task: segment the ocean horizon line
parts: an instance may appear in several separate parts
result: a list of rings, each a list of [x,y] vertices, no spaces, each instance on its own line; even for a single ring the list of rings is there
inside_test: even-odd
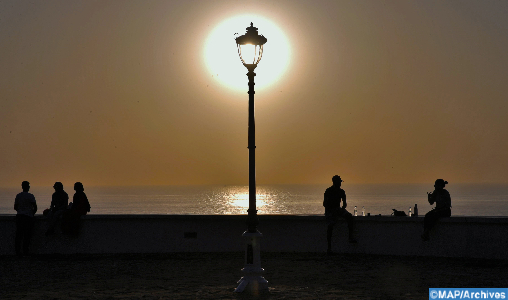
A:
[[[85,181],[84,186],[91,188],[117,188],[140,187],[204,187],[211,186],[218,187],[216,186],[233,187],[248,187],[249,183],[243,184],[148,184],[126,185],[87,185]],[[376,183],[359,183],[355,182],[349,183],[345,180],[342,185],[344,186],[358,186],[365,185],[380,186],[387,185],[385,186],[407,185],[427,185],[432,187],[435,182],[414,182],[404,183],[398,182]],[[256,186],[330,186],[333,184],[331,183],[257,183]],[[487,186],[508,186],[508,182],[451,182],[446,186],[454,185],[458,185],[462,186],[466,185]],[[36,185],[31,183],[31,188],[41,188],[52,187],[55,182],[45,185]],[[21,184],[14,186],[10,185],[0,186],[0,189],[20,188]],[[66,186],[70,186],[73,184],[67,184]]]

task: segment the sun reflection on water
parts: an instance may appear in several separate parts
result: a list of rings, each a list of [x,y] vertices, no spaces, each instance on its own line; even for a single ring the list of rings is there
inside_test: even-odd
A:
[[[216,190],[211,194],[207,194],[207,206],[217,213],[222,214],[246,214],[249,207],[249,190],[248,186],[224,186],[224,187]],[[256,195],[256,209],[258,210],[258,214],[275,214],[287,212],[286,201],[287,195],[278,190],[261,187],[258,187]]]
[[[239,193],[237,194],[233,194],[229,196],[229,204],[232,206],[240,208],[249,208],[249,194],[247,193]],[[256,194],[256,207],[258,210],[264,206],[267,205],[267,200],[266,202],[267,195],[263,194]]]

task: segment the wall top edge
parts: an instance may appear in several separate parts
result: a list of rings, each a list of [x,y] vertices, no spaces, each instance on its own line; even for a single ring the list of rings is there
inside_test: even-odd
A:
[[[211,220],[227,219],[234,220],[242,220],[247,218],[247,214],[241,215],[192,215],[148,214],[132,214],[128,215],[124,214],[96,214],[98,215],[91,214],[83,217],[88,220],[113,219],[163,219],[196,220],[210,219]],[[441,219],[442,222],[459,223],[504,223],[508,224],[508,216],[494,216],[490,217],[482,216],[451,216],[453,217]],[[358,216],[354,217],[357,222],[423,222],[424,216],[412,217],[396,217],[387,215],[385,216]],[[261,223],[264,220],[298,220],[321,221],[325,222],[324,215],[258,215]],[[0,221],[14,220],[15,215],[4,215],[0,215]],[[47,218],[41,215],[36,215],[36,219],[43,220]]]

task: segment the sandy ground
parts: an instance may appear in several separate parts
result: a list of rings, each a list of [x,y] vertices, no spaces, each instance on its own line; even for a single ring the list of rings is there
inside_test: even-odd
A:
[[[0,299],[231,299],[429,299],[428,287],[452,288],[479,287],[483,288],[508,287],[508,261],[384,256],[346,255],[327,256],[323,253],[262,253],[262,265],[266,271],[264,276],[269,282],[269,292],[258,296],[234,293],[236,283],[240,278],[244,257],[243,253],[180,253],[176,254],[47,256],[20,258],[10,256],[0,257]]]

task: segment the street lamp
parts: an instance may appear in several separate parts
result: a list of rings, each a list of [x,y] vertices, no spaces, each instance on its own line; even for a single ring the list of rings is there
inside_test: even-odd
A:
[[[257,225],[259,224],[256,207],[255,148],[255,129],[254,106],[254,76],[256,76],[254,70],[261,59],[263,51],[263,45],[268,41],[264,36],[258,35],[257,28],[253,27],[253,22],[247,29],[246,34],[236,38],[238,53],[243,64],[248,70],[247,76],[249,80],[248,131],[249,167],[249,205],[247,221],[248,230],[244,232],[242,236],[246,239],[246,244],[245,265],[242,271],[244,275],[240,280],[236,292],[243,292],[247,286],[252,292],[268,291],[268,283],[261,275],[265,270],[261,268],[259,240],[263,235],[257,230]]]

